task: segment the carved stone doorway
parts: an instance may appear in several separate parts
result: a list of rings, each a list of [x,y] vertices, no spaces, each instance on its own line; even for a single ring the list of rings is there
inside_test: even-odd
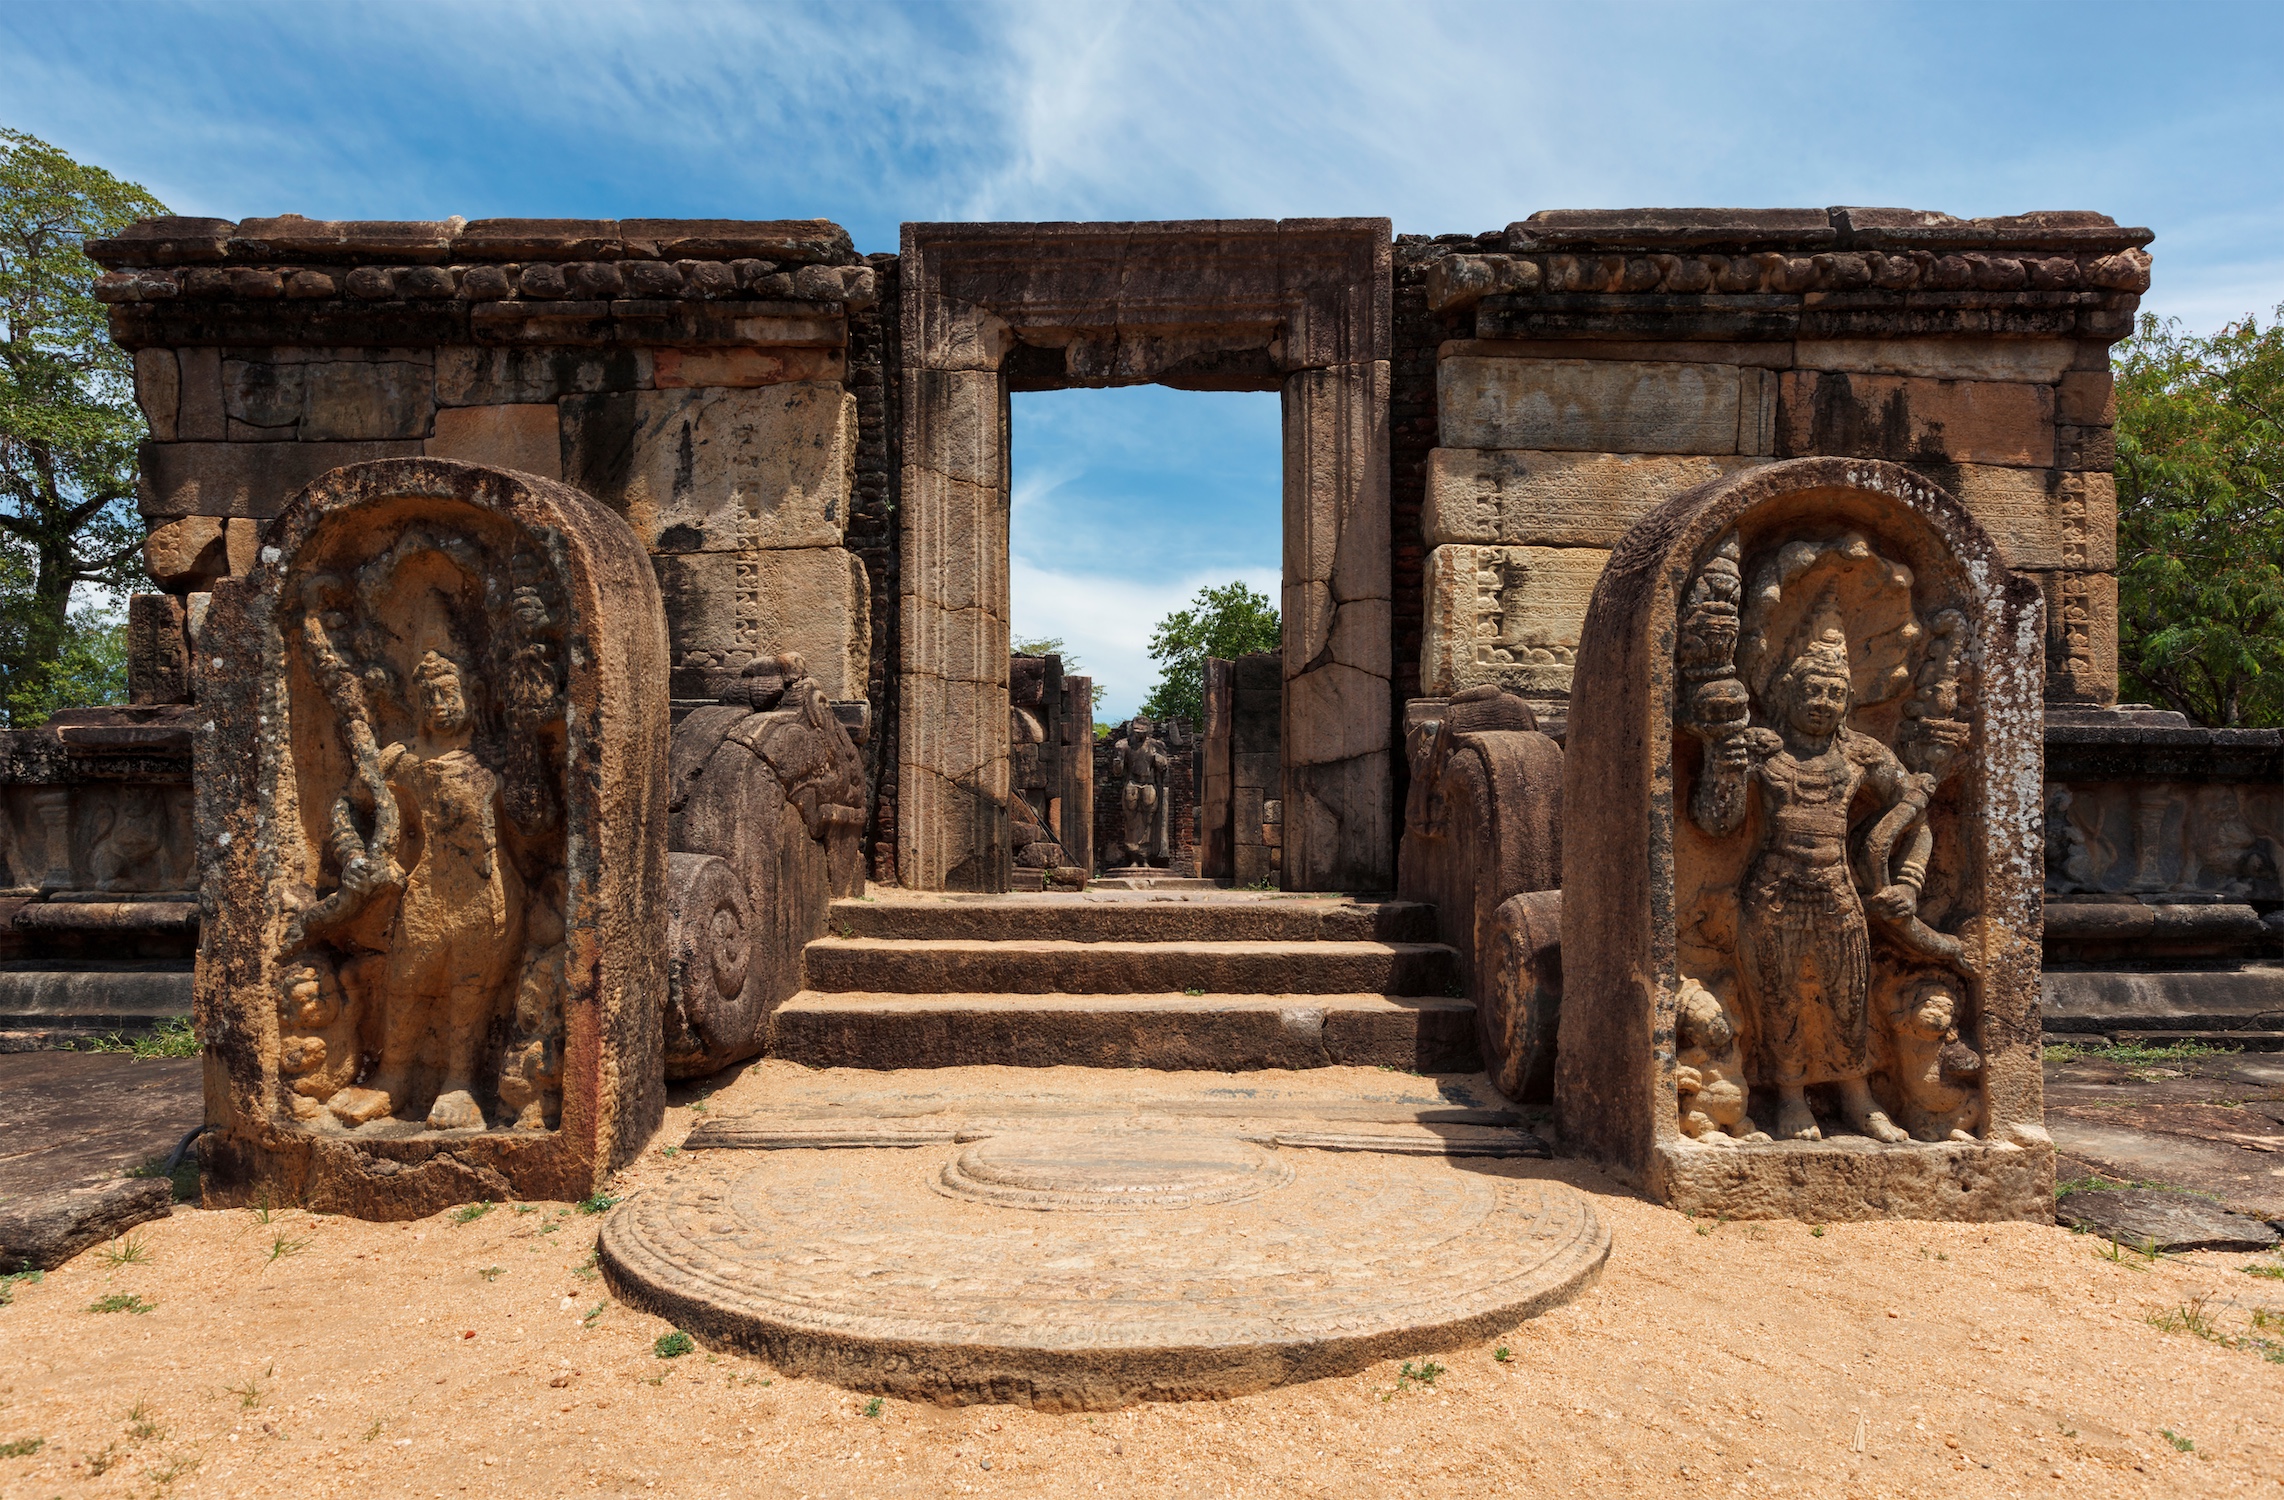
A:
[[[1394,861],[1388,407],[1392,240],[1386,219],[1071,224],[905,224],[902,235],[903,481],[899,670],[898,867],[905,884],[922,889],[998,891],[1008,886],[1009,393],[1155,383],[1186,389],[1280,391],[1283,405],[1284,885],[1289,890],[1373,890],[1391,887]]]

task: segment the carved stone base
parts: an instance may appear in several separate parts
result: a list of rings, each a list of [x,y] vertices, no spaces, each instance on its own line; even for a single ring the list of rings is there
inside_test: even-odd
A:
[[[1785,1142],[1723,1148],[1683,1140],[1661,1143],[1654,1154],[1655,1195],[1683,1213],[1749,1220],[1787,1218],[1813,1223],[1898,1218],[1974,1222],[2052,1222],[2055,1150],[2042,1129],[2018,1129],[2016,1142],[1986,1141],[1888,1146],[1854,1136],[1818,1142]]]

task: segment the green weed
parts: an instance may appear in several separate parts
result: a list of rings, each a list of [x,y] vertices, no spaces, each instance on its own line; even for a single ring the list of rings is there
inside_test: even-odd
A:
[[[682,1331],[676,1330],[663,1335],[654,1342],[653,1351],[656,1358],[663,1360],[677,1358],[691,1353],[695,1346],[689,1335]]]
[[[1508,1346],[1500,1345],[1494,1350],[1493,1357],[1495,1361],[1504,1364],[1512,1361],[1513,1356]]]
[[[222,1388],[226,1394],[240,1396],[242,1409],[251,1409],[255,1407],[264,1393],[255,1378],[250,1377],[241,1385]]]
[[[2066,1063],[2083,1059],[2131,1068],[2192,1061],[2237,1053],[2242,1049],[2215,1045],[2193,1040],[2157,1045],[2130,1042],[2098,1046],[2064,1042],[2045,1046],[2041,1051],[2046,1063]]]
[[[1200,997],[1208,993],[1203,987],[1189,987],[1184,989],[1182,993],[1187,997]]]
[[[607,1310],[609,1304],[605,1301],[598,1303],[583,1316],[582,1321],[583,1326],[592,1326]]]
[[[94,1313],[107,1313],[124,1312],[144,1314],[155,1310],[156,1303],[147,1303],[137,1295],[112,1294],[101,1298],[90,1304],[88,1311]]]
[[[517,1215],[528,1215],[538,1211],[537,1205],[525,1203],[518,1203],[511,1206]]]
[[[480,1277],[488,1282],[496,1281],[504,1271],[503,1267],[495,1265],[479,1269],[477,1273]]]
[[[599,1273],[597,1268],[599,1257],[599,1251],[593,1253],[585,1260],[572,1268],[574,1273],[585,1279],[595,1279]]]
[[[2284,1280],[2284,1264],[2250,1265],[2241,1268],[2246,1274],[2267,1279]]]
[[[135,1440],[142,1441],[163,1436],[163,1431],[151,1420],[147,1407],[138,1401],[127,1415],[127,1434]]]
[[[163,1021],[156,1029],[130,1036],[114,1032],[103,1037],[82,1039],[76,1045],[76,1051],[131,1055],[138,1058],[188,1058],[199,1056],[199,1043],[188,1017],[174,1017]]]
[[[381,1419],[376,1418],[362,1436],[362,1441],[371,1442],[379,1436],[383,1429],[383,1423]]]
[[[622,1201],[621,1197],[608,1195],[598,1192],[587,1198],[579,1201],[575,1206],[580,1213],[590,1215],[597,1215],[605,1213]]]
[[[1810,1232],[1811,1237],[1824,1238],[1826,1233],[1825,1227],[1821,1225],[1811,1227]]]
[[[0,1458],[29,1457],[39,1452],[44,1446],[45,1440],[43,1436],[0,1443]]]
[[[863,1415],[867,1418],[878,1418],[881,1414],[883,1407],[883,1399],[877,1396],[870,1399],[863,1409]]]
[[[2188,1453],[2195,1451],[2195,1445],[2192,1440],[2176,1433],[2170,1429],[2161,1429],[2161,1436],[2179,1452]]]
[[[45,1273],[35,1270],[0,1275],[0,1307],[5,1307],[12,1302],[15,1287],[20,1284],[26,1285],[35,1284],[43,1279]]]
[[[485,1200],[478,1203],[465,1205],[453,1212],[450,1218],[455,1225],[465,1225],[483,1217],[492,1211],[495,1206],[491,1201]]]
[[[269,1248],[266,1265],[288,1256],[299,1253],[311,1243],[309,1238],[293,1239],[282,1229],[275,1233]]]
[[[100,1476],[119,1463],[124,1455],[118,1453],[118,1446],[115,1442],[105,1446],[100,1452],[85,1454],[79,1462],[91,1476]]]

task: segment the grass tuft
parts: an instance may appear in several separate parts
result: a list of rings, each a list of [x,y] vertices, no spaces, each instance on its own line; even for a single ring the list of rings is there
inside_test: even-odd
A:
[[[483,1217],[492,1211],[495,1206],[491,1201],[485,1200],[477,1203],[465,1205],[453,1212],[450,1217],[455,1225],[465,1225]]]
[[[695,1346],[689,1335],[681,1330],[673,1330],[654,1341],[653,1351],[656,1358],[663,1360],[677,1358],[691,1353]]]
[[[131,1036],[115,1032],[101,1037],[81,1039],[76,1045],[76,1051],[131,1055],[138,1058],[191,1058],[199,1055],[200,1047],[189,1017],[173,1017],[163,1020],[156,1029]]]
[[[146,1302],[138,1296],[123,1294],[110,1294],[97,1300],[89,1305],[88,1311],[92,1313],[111,1313],[122,1312],[145,1314],[155,1310],[156,1304]]]

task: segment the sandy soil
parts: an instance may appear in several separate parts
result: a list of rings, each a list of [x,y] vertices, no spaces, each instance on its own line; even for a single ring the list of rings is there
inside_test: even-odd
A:
[[[1140,1407],[1093,1416],[881,1402],[703,1349],[667,1360],[652,1351],[666,1324],[611,1302],[589,1264],[599,1220],[553,1204],[385,1226],[309,1214],[183,1211],[136,1234],[144,1259],[115,1266],[98,1250],[15,1292],[0,1329],[0,1497],[344,1495],[1030,1495],[1923,1494],[2284,1494],[2284,1363],[2150,1321],[2190,1306],[2228,1340],[2252,1335],[2255,1310],[2275,1310],[2262,1336],[2284,1351],[2284,1284],[2240,1269],[2284,1259],[2206,1254],[2149,1262],[2063,1231],[2025,1226],[1693,1224],[1559,1162],[1543,1169],[1595,1193],[1616,1243],[1604,1280],[1578,1302],[1491,1344],[1436,1355],[1443,1372],[1426,1385],[1391,1367],[1224,1403]],[[623,1185],[637,1190],[699,1117],[682,1105]],[[152,1312],[90,1312],[103,1297],[140,1297]]]

